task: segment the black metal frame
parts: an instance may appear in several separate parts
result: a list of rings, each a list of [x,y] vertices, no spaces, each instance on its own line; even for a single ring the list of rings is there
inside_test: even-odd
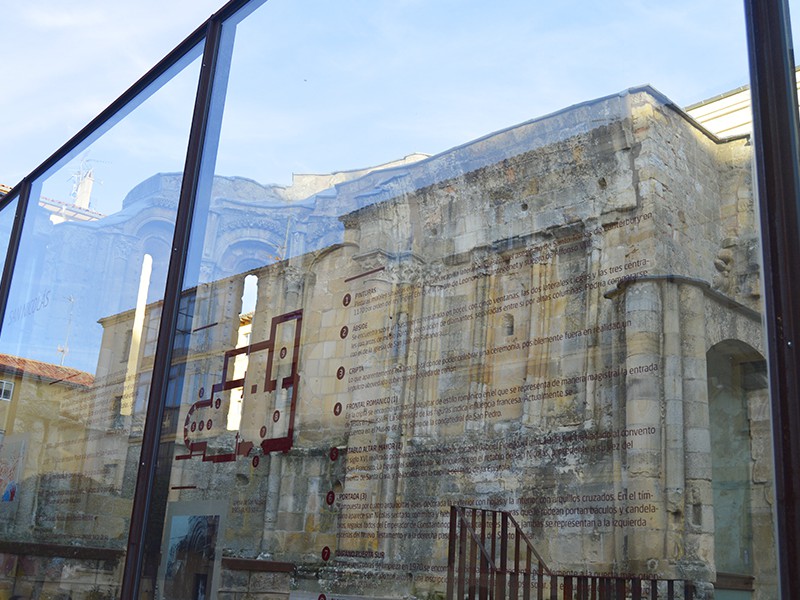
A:
[[[241,19],[262,4],[266,0],[233,0],[206,21],[205,44],[181,186],[180,194],[155,353],[158,358],[154,363],[150,387],[137,476],[122,583],[121,600],[134,600],[138,597],[144,564],[148,532],[152,533],[151,525],[154,520],[163,521],[165,514],[153,514],[153,500],[157,488],[165,486],[169,483],[156,481],[156,477],[175,336],[196,204],[200,193],[204,171],[209,170],[215,158],[220,130],[232,48],[233,36],[224,37],[223,28],[235,13]],[[210,193],[210,179],[206,190]]]
[[[782,597],[800,599],[800,477],[800,359],[795,346],[800,343],[800,235],[800,189],[797,102],[786,0],[744,0],[747,20],[752,90],[754,137],[763,246],[767,329],[774,431],[777,499],[776,510]],[[201,181],[204,149],[215,145],[209,121],[213,103],[215,76],[223,87],[228,67],[219,68],[223,24],[237,13],[242,17],[267,0],[231,0],[71,139],[20,182],[0,201],[0,211],[18,200],[0,287],[0,326],[4,316],[33,184],[62,161],[66,156],[146,98],[146,90],[188,56],[197,45],[205,41],[205,45],[187,153],[156,350],[159,359],[154,366],[132,512],[121,598],[133,600],[138,596],[148,522],[159,516],[150,514],[174,337],[198,187]]]
[[[132,511],[121,596],[123,600],[137,599],[144,558],[147,532],[154,487],[159,445],[167,391],[183,276],[203,152],[203,142],[208,122],[211,95],[219,50],[222,22],[213,18],[208,21],[202,68],[196,98],[176,220],[155,355],[161,357],[154,364],[150,388]]]
[[[745,0],[747,18],[756,169],[761,225],[766,314],[775,465],[777,537],[781,592],[783,598],[800,598],[800,434],[800,356],[796,348],[800,341],[800,317],[798,313],[800,294],[800,186],[798,144],[798,109],[793,54],[790,44],[788,7],[785,0]]]
[[[10,288],[11,277],[18,253],[24,219],[27,210],[31,189],[30,179],[26,178],[15,188],[18,196],[11,197],[13,192],[6,197],[8,201],[3,203],[3,208],[7,207],[12,201],[17,200],[17,204],[12,228],[0,283],[0,331],[2,331],[2,324],[5,319],[5,314]]]

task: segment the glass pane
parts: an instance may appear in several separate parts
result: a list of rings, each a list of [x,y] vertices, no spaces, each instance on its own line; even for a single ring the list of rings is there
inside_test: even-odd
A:
[[[153,510],[152,556],[144,587],[158,598],[399,598],[525,597],[524,592],[569,598],[601,593],[606,597],[704,597],[777,597],[770,429],[761,311],[759,251],[749,141],[697,123],[678,106],[691,106],[694,115],[730,110],[734,90],[747,81],[741,8],[703,3],[573,5],[393,3],[391,7],[274,0],[224,32],[231,73],[218,79],[211,131],[181,303],[157,493],[166,502]],[[714,19],[715,36],[698,35],[698,24]]]
[[[133,102],[33,185],[0,339],[0,412],[3,435],[0,452],[0,531],[3,571],[0,577],[0,598],[118,598],[129,525],[153,353],[152,339],[157,331],[192,112],[199,73],[201,47],[197,47]]]

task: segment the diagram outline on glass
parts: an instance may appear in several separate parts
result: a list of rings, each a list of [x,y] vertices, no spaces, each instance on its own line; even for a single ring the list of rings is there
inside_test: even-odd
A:
[[[239,457],[252,457],[256,465],[259,455],[254,451],[258,445],[264,455],[274,452],[288,452],[293,444],[295,418],[300,378],[298,366],[303,309],[272,317],[269,339],[225,351],[221,380],[212,386],[210,396],[193,404],[190,408],[184,421],[183,440],[189,453],[174,456],[176,460],[187,460],[200,455],[202,461],[215,463],[236,461]],[[214,423],[223,423],[235,392],[240,393],[243,424],[247,414],[252,419],[255,414],[263,417],[257,433],[246,432],[243,436],[241,427],[235,434],[235,444],[232,452],[212,452],[208,442],[218,437]],[[243,373],[236,367],[237,359],[246,361]],[[264,373],[263,379],[256,383],[252,382],[262,368]],[[228,392],[228,401],[223,401],[224,392]]]

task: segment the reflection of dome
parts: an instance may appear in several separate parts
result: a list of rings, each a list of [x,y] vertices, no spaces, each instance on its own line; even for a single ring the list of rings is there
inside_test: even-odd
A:
[[[283,188],[275,185],[263,185],[255,181],[240,177],[226,177],[216,176],[214,180],[212,192],[212,205],[217,202],[227,200],[252,202],[254,204],[273,204],[284,203]],[[123,211],[143,201],[152,203],[154,199],[173,203],[177,206],[182,178],[182,173],[163,173],[154,175],[135,186],[126,196],[123,202]]]

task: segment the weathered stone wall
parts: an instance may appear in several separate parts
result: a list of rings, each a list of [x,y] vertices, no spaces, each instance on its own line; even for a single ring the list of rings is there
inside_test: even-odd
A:
[[[344,216],[345,243],[290,259],[285,267],[259,270],[259,301],[254,318],[253,340],[266,338],[271,317],[302,307],[301,396],[293,449],[236,475],[236,500],[254,513],[232,518],[227,552],[295,562],[344,593],[427,592],[442,588],[449,505],[475,505],[513,512],[550,566],[563,571],[628,573],[711,582],[715,579],[706,353],[718,340],[737,339],[760,351],[757,271],[753,267],[753,210],[749,189],[749,152],[743,140],[719,144],[648,92],[637,92],[578,108],[528,126],[537,132],[504,132],[457,151],[492,158],[472,171],[448,156],[434,157],[397,176],[374,174],[339,186],[324,208],[357,206],[371,189],[374,201]],[[231,467],[221,465],[208,481],[229,487]],[[249,408],[254,425],[268,418],[269,407]],[[336,562],[319,562],[320,547],[329,547]],[[527,151],[507,150],[526,135]],[[347,279],[372,270],[376,272],[351,284]],[[215,495],[197,490],[180,498]],[[339,448],[339,460],[330,460],[330,447]],[[354,297],[349,308],[341,300],[348,292]],[[762,425],[754,424],[754,435],[765,436]],[[582,126],[593,118],[603,123],[597,127]]]
[[[281,201],[286,193],[228,179],[217,182],[205,232],[208,244],[189,267],[197,285],[184,293],[164,444],[174,444],[174,455],[161,460],[171,476],[158,484],[166,506],[224,506],[216,559],[250,559],[295,565],[292,578],[222,566],[220,598],[283,597],[291,591],[432,598],[443,591],[450,505],[511,511],[552,570],[695,580],[704,594],[716,579],[716,534],[707,352],[734,339],[744,354],[729,353],[735,364],[762,360],[758,270],[748,149],[744,140],[720,142],[709,137],[647,88],[583,105],[488,136],[439,156],[346,180],[294,204]],[[757,597],[767,598],[774,588],[769,419],[763,387],[749,386],[745,402],[751,439],[747,465]],[[124,342],[133,312],[106,318],[98,377],[105,387],[100,403],[124,387]],[[97,444],[119,466],[110,498],[125,497],[136,469],[137,453]],[[257,276],[257,302],[253,314],[243,313],[244,278]],[[118,423],[135,450],[141,425],[136,410]],[[143,343],[136,383],[145,386],[153,360]],[[142,189],[129,202],[147,202]]]

